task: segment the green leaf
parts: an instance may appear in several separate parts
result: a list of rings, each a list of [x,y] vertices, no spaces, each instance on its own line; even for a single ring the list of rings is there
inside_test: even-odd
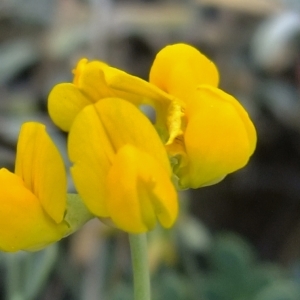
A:
[[[217,236],[212,248],[211,259],[214,268],[226,276],[231,278],[240,280],[246,276],[248,272],[251,265],[254,261],[255,256],[250,245],[244,240],[238,236],[231,233],[224,233]]]
[[[152,290],[153,294],[153,299],[162,300],[168,299],[177,300],[188,300],[188,292],[190,285],[186,278],[178,274],[173,271],[166,271],[161,274],[155,278]]]
[[[300,298],[300,289],[298,285],[294,282],[289,280],[279,280],[274,282],[270,285],[260,291],[253,299],[254,300],[299,300]]]

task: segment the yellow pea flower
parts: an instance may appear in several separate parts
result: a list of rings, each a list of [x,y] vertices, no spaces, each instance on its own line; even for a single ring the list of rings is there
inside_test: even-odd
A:
[[[216,66],[200,52],[191,46],[184,44],[175,44],[164,48],[157,54],[150,71],[149,85],[142,84],[131,75],[117,74],[109,78],[108,85],[115,90],[125,91],[137,95],[149,95],[151,90],[154,100],[153,103],[159,114],[158,130],[166,142],[166,147],[172,162],[174,173],[178,176],[180,188],[195,188],[216,183],[223,179],[226,175],[244,167],[255,150],[256,142],[256,132],[253,124],[245,110],[236,99],[218,88],[219,76]],[[161,96],[153,87],[161,89]],[[131,81],[130,85],[123,84]]]
[[[143,80],[102,63],[94,61],[89,63],[85,59],[80,61],[75,71],[74,84],[63,83],[55,87],[50,94],[48,105],[50,115],[55,123],[64,130],[69,130],[75,117],[86,105],[111,96],[122,98],[136,105],[149,104],[156,109],[156,118],[155,127],[165,145],[172,163],[173,171],[178,177],[180,188],[196,188],[218,182],[227,175],[245,166],[253,153],[256,145],[256,132],[253,124],[245,110],[235,98],[217,88],[219,80],[218,70],[214,64],[196,49],[186,44],[175,44],[164,48],[158,53],[151,68],[149,83]]]
[[[137,77],[128,74],[99,61],[88,61],[85,57],[78,62],[76,67],[73,71],[74,76],[73,83],[61,83],[56,85],[51,91],[48,97],[48,111],[51,118],[56,125],[61,129],[68,132],[75,118],[80,111],[89,104],[93,104],[102,99],[110,97],[116,97],[124,99],[138,106],[141,104],[148,104],[159,108],[156,114],[156,120],[161,136],[165,136],[164,139],[168,139],[168,134],[166,134],[166,125],[164,119],[167,112],[177,103],[171,96],[160,89]],[[110,86],[113,83],[117,85],[116,89]]]
[[[147,102],[145,99],[147,95],[135,95],[129,91],[129,92],[112,89],[108,85],[109,78],[121,78],[122,80],[128,78],[128,74],[115,68],[111,67],[100,61],[89,61],[83,57],[78,63],[76,67],[73,71],[74,76],[73,83],[61,83],[56,85],[51,91],[48,97],[48,108],[49,114],[54,123],[60,128],[65,131],[69,131],[74,119],[81,110],[86,106],[97,102],[98,100],[109,97],[117,97],[126,99],[137,105]],[[144,81],[136,77],[131,76],[141,84],[142,86]]]
[[[174,134],[175,138],[167,142],[167,147],[171,156],[178,158],[178,164],[173,167],[178,176],[180,186],[184,188],[190,187],[195,188],[219,182],[227,175],[245,166],[256,147],[256,132],[254,126],[247,113],[238,101],[232,96],[217,88],[219,80],[219,76],[216,66],[195,48],[185,44],[176,44],[164,48],[157,55],[151,68],[149,81],[166,92],[182,100],[186,104],[181,119],[174,122],[180,122],[182,131]]]
[[[74,120],[69,133],[68,144],[69,157],[73,164],[71,171],[76,188],[86,205],[93,214],[102,218],[110,218],[118,228],[131,233],[141,233],[152,229],[155,225],[157,220],[165,227],[171,227],[175,221],[178,211],[177,194],[171,180],[172,173],[165,149],[151,123],[135,106],[127,101],[117,98],[106,98],[92,105],[86,106],[77,116]]]
[[[66,176],[63,162],[57,149],[48,135],[45,130],[45,126],[34,122],[24,123],[21,129],[17,146],[17,151],[15,173],[13,173],[4,168],[0,169],[0,182],[1,190],[0,197],[1,201],[0,212],[0,250],[5,251],[12,252],[20,250],[27,250],[32,251],[41,249],[51,243],[58,241],[64,236],[68,229],[67,225],[63,220],[66,207]]]

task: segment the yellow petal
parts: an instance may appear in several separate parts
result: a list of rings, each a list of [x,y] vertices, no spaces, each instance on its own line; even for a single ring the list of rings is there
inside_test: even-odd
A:
[[[63,237],[67,229],[66,224],[62,223],[58,225],[45,213],[40,204],[39,200],[24,184],[21,178],[5,169],[0,169],[0,185],[1,189],[0,196],[0,249],[3,251],[7,251],[12,252],[20,250],[36,250],[44,247],[51,243],[58,241]]]
[[[69,83],[63,83],[55,86],[51,91],[48,97],[48,111],[51,118],[54,123],[60,128],[65,131],[69,131],[74,119],[79,112],[87,105],[91,103],[91,100],[79,90],[79,88],[73,84]]]
[[[74,75],[74,83],[87,98],[91,101],[89,102],[94,103],[103,98],[116,97],[128,100],[136,105],[143,103],[145,103],[145,99],[149,98],[149,95],[157,98],[159,96],[169,97],[156,87],[141,79],[118,69],[110,66],[100,61],[93,61],[89,62],[85,59],[83,59],[78,62],[77,68],[73,71]]]
[[[87,106],[77,117],[74,122],[70,131],[68,145],[70,159],[74,164],[72,168],[72,174],[77,189],[79,193],[92,213],[98,216],[105,217],[109,216],[105,200],[107,198],[106,181],[106,177],[110,168],[114,161],[114,157],[120,148],[126,144],[131,144],[143,151],[152,155],[158,162],[161,166],[171,174],[168,158],[165,149],[151,123],[134,105],[124,100],[116,98],[106,98],[93,105]]]
[[[73,84],[69,83],[64,83],[56,85],[49,94],[48,101],[48,108],[49,114],[54,123],[64,131],[69,131],[73,121],[77,114],[86,106],[92,103],[94,103],[103,98],[113,96],[114,94],[113,90],[108,87],[105,81],[103,69],[108,69],[109,68],[105,63],[98,61],[94,61],[90,62],[86,59],[80,59],[74,71],[73,69],[74,77]]]
[[[154,228],[157,217],[163,226],[168,228],[172,226],[176,219],[178,211],[178,205],[176,192],[170,180],[170,176],[153,157],[131,145],[127,144],[118,151],[113,164],[108,175],[108,183],[109,196],[107,199],[108,206],[111,218],[118,227],[123,230],[132,233],[138,233],[145,232]]]
[[[68,147],[69,157],[73,164],[71,171],[76,188],[78,192],[89,209],[95,215],[103,217],[108,217],[108,213],[105,200],[107,197],[107,188],[105,184],[107,174],[114,157],[114,150],[111,144],[104,127],[99,118],[98,112],[93,105],[89,105],[80,112],[74,121],[68,137]]]
[[[164,91],[185,101],[190,94],[193,93],[198,85],[203,84],[211,85],[217,87],[219,80],[219,75],[216,67],[213,62],[193,47],[185,44],[175,44],[163,48],[157,55],[150,70],[149,81]]]
[[[26,186],[39,200],[46,213],[57,223],[62,222],[66,205],[66,190],[67,186],[66,179],[66,175],[63,161],[55,145],[46,132],[44,125],[33,122],[23,123],[20,133],[17,148],[15,174],[22,178]]]
[[[105,78],[108,85],[115,90],[115,92],[118,97],[126,100],[137,105],[140,104],[148,104],[157,106],[161,105],[165,103],[167,104],[171,102],[174,98],[174,97],[166,93],[154,85],[144,80],[132,75],[111,67],[104,69]]]
[[[256,142],[256,131],[248,115],[238,101],[231,96],[220,90],[209,86],[201,86],[198,90],[189,100],[189,104],[186,111],[187,121],[187,126],[184,135],[185,145],[187,156],[187,166],[180,168],[178,172],[181,186],[195,188],[217,182],[226,175],[239,169],[246,165],[255,148]]]
[[[87,64],[88,64],[88,60],[87,58],[83,58],[79,60],[76,66],[72,71],[72,72],[74,76],[73,81],[74,85],[78,86],[79,85],[79,81],[80,77],[84,71]]]
[[[87,63],[86,63],[85,67],[81,69],[80,75],[76,73],[77,79],[74,77],[74,81],[82,93],[89,99],[92,104],[103,98],[114,96],[113,90],[109,88],[105,80],[104,71],[111,68],[101,61],[92,61]]]
[[[169,114],[169,110],[173,110],[175,106],[185,107],[185,103],[181,100],[176,98],[172,95],[170,95],[154,85],[146,81],[111,67],[104,70],[106,82],[114,91],[117,97],[124,99],[138,106],[142,104],[150,105],[155,108],[156,114],[155,127],[160,132],[160,136],[166,141],[169,139],[172,140],[177,133],[177,128],[169,128],[168,121],[165,116]],[[172,131],[171,136],[169,136],[169,131]]]

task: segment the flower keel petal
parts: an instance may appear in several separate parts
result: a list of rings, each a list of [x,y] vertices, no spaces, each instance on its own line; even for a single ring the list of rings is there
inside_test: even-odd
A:
[[[194,95],[190,98],[188,107],[186,111],[187,125],[184,135],[184,142],[188,160],[183,168],[179,168],[178,175],[180,178],[180,183],[182,187],[190,187],[195,188],[217,182],[228,174],[233,172],[245,166],[253,152],[256,144],[256,131],[249,117],[238,101],[231,96],[220,90],[209,86],[201,86]]]
[[[108,205],[111,217],[115,224],[120,228],[128,232],[135,233],[139,233],[151,230],[155,226],[157,218],[164,227],[171,227],[175,221],[178,211],[177,196],[168,174],[157,162],[152,156],[130,145],[125,145],[119,151],[112,166],[108,175],[108,187],[109,192]]]
[[[30,191],[27,188],[19,177],[5,169],[0,169],[0,184],[1,188],[0,199],[0,249],[4,251],[12,252],[20,250],[37,250],[61,239],[67,230],[67,227],[65,223],[57,224],[45,213],[41,206],[38,198]]]
[[[46,132],[44,125],[33,122],[24,123],[20,132],[17,149],[15,173],[17,175],[24,180],[26,187],[39,199],[40,203],[45,211],[56,223],[60,223],[63,219],[66,205],[66,191],[67,187],[65,170],[63,161],[56,147]]]

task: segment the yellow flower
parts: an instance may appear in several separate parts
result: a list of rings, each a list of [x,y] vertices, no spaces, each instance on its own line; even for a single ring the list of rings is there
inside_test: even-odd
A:
[[[185,44],[175,44],[164,48],[157,54],[151,69],[148,87],[136,80],[134,84],[131,75],[125,76],[130,77],[132,82],[130,86],[126,86],[122,83],[127,81],[124,74],[116,74],[110,77],[108,85],[117,90],[125,91],[137,95],[149,95],[149,91],[154,91],[153,87],[161,89],[161,92],[169,95],[162,98],[156,93],[154,105],[158,111],[163,107],[164,118],[157,124],[159,133],[168,131],[161,136],[167,136],[166,145],[173,167],[173,171],[178,176],[180,188],[195,188],[216,183],[223,179],[226,175],[244,167],[253,153],[256,145],[256,132],[254,126],[245,110],[235,98],[217,88],[219,77],[217,69],[213,63],[193,47]],[[164,104],[158,106],[159,101]]]
[[[256,144],[256,131],[247,113],[237,100],[228,94],[217,88],[219,77],[217,69],[213,63],[193,47],[183,44],[178,44],[166,47],[158,53],[150,71],[150,82],[157,86],[166,92],[184,101],[185,107],[181,123],[182,132],[178,132],[177,136],[167,144],[168,149],[171,156],[178,158],[178,163],[175,167],[175,172],[179,178],[179,184],[184,188],[190,187],[194,188],[219,182],[227,175],[245,166],[254,151]]]
[[[1,190],[0,197],[1,201],[0,214],[0,250],[12,252],[20,250],[38,250],[48,245],[61,239],[66,233],[68,228],[67,224],[63,221],[66,203],[66,177],[63,162],[58,151],[50,138],[46,133],[44,125],[32,122],[28,122],[22,126],[18,142],[15,172],[14,174],[4,168],[0,169],[0,182]]]
[[[154,86],[149,87],[149,83],[137,77],[128,74],[115,68],[111,67],[100,61],[89,61],[83,57],[78,63],[76,67],[73,71],[74,76],[73,83],[61,83],[56,85],[51,91],[48,97],[48,108],[49,114],[54,123],[60,128],[65,131],[69,131],[74,119],[81,110],[87,105],[95,103],[100,100],[109,97],[116,97],[125,99],[136,105],[144,104],[148,104],[160,107],[157,118],[157,123],[159,123],[161,110],[165,114],[168,105],[171,101],[169,95]],[[110,88],[109,84],[113,80],[121,89]],[[127,88],[133,85],[136,86],[133,93],[130,89],[127,92]],[[161,103],[162,98],[167,103]],[[155,102],[156,98],[159,101]]]
[[[89,63],[85,60],[80,61],[75,71],[74,84],[65,83],[54,87],[49,97],[49,113],[56,124],[65,131],[69,130],[75,117],[86,105],[111,96],[122,98],[136,105],[145,104],[152,105],[156,111],[156,118],[155,127],[167,149],[173,167],[173,171],[178,178],[180,188],[196,188],[218,182],[227,175],[245,166],[253,153],[256,145],[256,131],[246,111],[236,99],[218,88],[219,76],[216,66],[195,48],[185,44],[175,44],[164,48],[157,55],[151,69],[149,82],[108,66],[101,62],[94,61]]]
[[[116,98],[106,98],[92,105],[88,105],[77,115],[70,130],[68,142],[69,157],[73,163],[71,171],[77,190],[90,211],[96,216],[104,218],[110,218],[116,226],[125,231],[132,233],[141,233],[152,229],[156,223],[156,218],[165,227],[171,227],[176,219],[178,210],[177,195],[171,180],[172,173],[165,149],[158,135],[149,120],[132,104],[127,101]]]

